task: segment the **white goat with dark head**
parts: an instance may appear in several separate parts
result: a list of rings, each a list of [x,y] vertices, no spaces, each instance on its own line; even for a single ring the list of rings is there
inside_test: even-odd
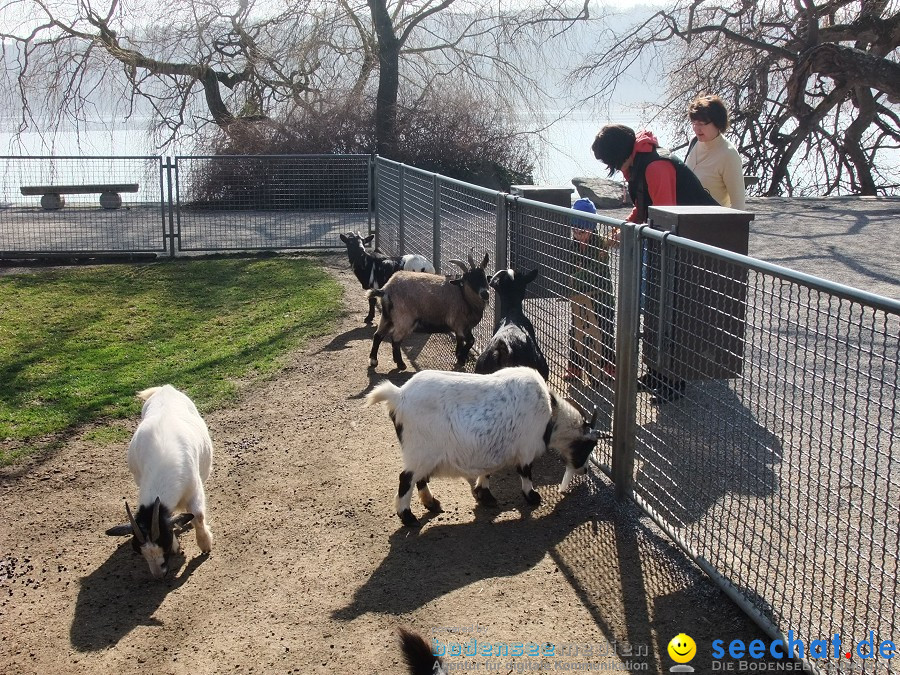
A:
[[[382,315],[372,343],[369,366],[376,367],[378,349],[382,341],[389,337],[392,342],[392,355],[398,370],[406,369],[399,345],[417,326],[433,332],[450,331],[456,336],[456,369],[462,369],[474,342],[473,328],[480,322],[489,299],[489,288],[485,270],[489,256],[485,255],[480,265],[476,265],[470,253],[468,266],[460,260],[449,260],[463,270],[462,278],[449,280],[441,275],[418,274],[403,272],[394,274],[383,289],[369,291],[369,297],[381,297]]]
[[[546,381],[549,377],[549,367],[538,343],[533,325],[523,311],[523,302],[528,284],[536,279],[539,272],[537,268],[527,273],[521,273],[511,269],[498,270],[490,280],[490,287],[494,289],[496,300],[499,304],[500,321],[497,330],[477,360],[475,368],[475,373],[488,374],[505,367],[516,366],[526,366],[536,369]]]
[[[357,231],[339,235],[346,246],[349,261],[354,273],[364,290],[379,289],[383,287],[394,273],[401,270],[434,274],[435,270],[429,259],[417,254],[390,257],[377,250],[367,251],[365,246],[373,241],[374,233],[364,237]],[[376,301],[375,297],[369,297],[369,311],[363,322],[370,323],[374,317]]]
[[[479,503],[489,505],[497,503],[489,489],[490,474],[504,467],[515,466],[520,476],[525,500],[532,505],[540,504],[540,494],[533,489],[531,477],[532,463],[549,448],[558,452],[567,463],[560,491],[566,491],[574,475],[585,471],[587,461],[597,442],[597,433],[593,428],[597,416],[587,422],[575,407],[551,392],[538,372],[529,367],[509,367],[488,375],[440,371],[420,371],[400,388],[388,381],[383,382],[366,396],[366,406],[385,402],[401,446],[403,466],[395,506],[397,514],[405,525],[416,525],[418,521],[409,508],[414,484],[425,508],[436,513],[442,509],[431,493],[427,484],[432,477],[462,477],[475,480],[473,494]]]
[[[198,546],[204,554],[211,550],[213,538],[206,519],[206,500],[204,484],[210,473],[214,448],[207,427],[191,398],[170,385],[146,389],[137,394],[144,402],[141,421],[130,442],[127,458],[129,468],[139,488],[138,509],[134,516],[126,501],[125,509],[130,523],[106,530],[109,535],[132,535],[132,547],[143,555],[154,577],[161,578],[166,574],[170,556],[181,551],[174,527],[184,525],[193,520]],[[179,510],[188,512],[176,517],[174,513]]]

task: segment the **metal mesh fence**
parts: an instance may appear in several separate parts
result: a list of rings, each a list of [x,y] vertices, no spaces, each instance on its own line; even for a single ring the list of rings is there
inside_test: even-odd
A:
[[[677,340],[670,343],[645,330],[642,357],[647,368],[666,360],[665,372],[684,379],[684,397],[668,406],[651,406],[649,395],[639,395],[634,491],[680,541],[739,589],[751,607],[782,633],[792,630],[807,644],[807,659],[822,672],[897,672],[887,659],[832,659],[809,651],[812,640],[831,640],[834,633],[854,641],[840,653],[853,652],[857,642],[872,635],[888,640],[897,629],[898,509],[900,502],[900,459],[898,455],[898,346],[900,319],[895,308],[887,311],[803,282],[690,250],[689,244],[668,245],[669,257],[651,254],[645,297],[669,293],[669,302],[645,302],[644,325],[666,325]],[[653,282],[665,264],[670,265],[668,290]],[[706,297],[701,319],[694,303]]]
[[[161,252],[166,250],[166,225],[161,182],[161,159],[157,157],[21,157],[2,157],[3,168],[0,174],[0,255],[11,256],[33,254],[71,254],[87,252]]]
[[[402,248],[401,242],[402,234],[401,201],[403,194],[401,187],[401,171],[402,165],[379,160],[375,183],[376,189],[376,237],[375,242],[380,249],[398,255]]]
[[[369,157],[356,155],[286,155],[282,156],[244,156],[176,157],[177,231],[180,251],[243,250],[285,248],[340,248],[339,234],[348,231],[369,231]]]
[[[550,384],[586,410],[596,404],[609,429],[620,405],[631,408],[633,423],[616,426],[613,439],[599,444],[595,460],[610,474],[617,462],[629,468],[616,488],[633,497],[665,531],[773,636],[791,635],[804,644],[806,664],[821,672],[900,673],[891,658],[861,658],[856,644],[872,637],[876,648],[897,634],[900,488],[898,363],[900,359],[900,303],[648,229],[635,230],[630,224],[506,196],[500,198],[439,178],[440,253],[453,256],[466,247],[507,251],[506,260],[493,261],[490,267],[540,268],[541,276],[524,304],[551,368]],[[420,348],[418,368],[447,368],[453,358],[427,346]],[[417,184],[407,180],[393,202],[416,203],[423,214],[433,190],[411,195]],[[635,316],[634,334],[615,335],[618,314]],[[581,219],[597,228],[583,244],[572,239]],[[633,249],[608,245],[628,232],[640,243]],[[492,333],[488,316],[479,326],[477,350]],[[842,637],[842,659],[832,655],[834,634]],[[626,294],[621,279],[640,288]],[[633,297],[636,307],[622,306],[622,297]],[[397,168],[378,160],[378,171]],[[382,242],[395,236],[382,228]]]
[[[424,256],[430,260],[434,257],[434,175],[404,167],[404,183],[406,187],[403,194],[408,196],[404,201],[404,237],[401,251],[403,254],[416,253]]]
[[[480,264],[486,254],[489,260],[486,270],[489,275],[497,266],[495,252],[497,248],[496,234],[497,230],[497,193],[443,178],[440,183],[439,222],[441,236],[438,245],[440,271],[449,276],[457,276],[462,271],[449,260],[456,259],[467,263],[470,256],[476,264]],[[492,294],[490,304],[485,310],[484,317],[475,330],[475,353],[484,346],[493,334],[494,326],[494,299]]]
[[[516,198],[509,209],[509,266],[521,270],[540,269],[540,277],[530,285],[525,310],[532,321],[551,369],[551,386],[567,395],[583,410],[588,411],[597,405],[599,429],[611,430],[613,385],[615,380],[615,280],[618,273],[618,257],[609,242],[613,227],[595,219],[575,218],[568,209],[559,209]],[[580,241],[574,237],[578,231],[587,233]]]

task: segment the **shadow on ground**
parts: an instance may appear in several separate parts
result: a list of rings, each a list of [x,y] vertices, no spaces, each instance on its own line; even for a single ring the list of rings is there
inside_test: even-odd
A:
[[[79,652],[96,651],[114,646],[139,625],[160,625],[153,615],[169,593],[182,585],[208,556],[202,555],[192,558],[185,567],[182,556],[172,558],[168,575],[163,580],[153,580],[143,557],[133,552],[130,541],[126,539],[102,565],[89,575],[80,580],[81,585],[70,630],[70,644]]]

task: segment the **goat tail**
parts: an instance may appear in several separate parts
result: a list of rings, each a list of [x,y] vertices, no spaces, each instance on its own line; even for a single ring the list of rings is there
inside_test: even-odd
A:
[[[365,402],[366,407],[372,406],[386,401],[389,411],[393,412],[396,407],[397,401],[400,395],[400,388],[395,385],[391,382],[386,380],[377,385],[366,397]]]
[[[380,298],[384,296],[384,291],[381,289],[371,289],[367,291],[366,296],[368,298],[377,297],[375,298]]]
[[[141,391],[136,394],[139,399],[146,401],[153,395],[162,388],[157,386],[145,389]]]
[[[410,675],[443,675],[447,672],[443,667],[441,659],[434,655],[425,639],[418,634],[409,631],[401,627],[398,631],[402,649]]]

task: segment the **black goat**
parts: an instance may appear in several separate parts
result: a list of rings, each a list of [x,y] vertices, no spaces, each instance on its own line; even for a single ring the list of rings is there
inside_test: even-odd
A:
[[[377,250],[370,252],[365,249],[365,245],[369,244],[374,239],[374,234],[363,237],[359,232],[338,235],[346,246],[349,261],[356,276],[364,290],[377,289],[382,288],[396,271],[401,270],[434,273],[434,268],[428,260],[422,256],[415,254],[391,257],[385,255]],[[369,297],[369,310],[364,322],[371,323],[374,317],[376,301],[375,297]]]
[[[546,382],[549,377],[549,367],[536,339],[534,327],[523,311],[522,307],[527,285],[539,275],[538,268],[526,273],[518,273],[511,269],[498,270],[490,280],[490,286],[494,288],[499,302],[501,318],[496,332],[478,358],[475,368],[475,373],[486,374],[492,373],[502,368],[513,366],[526,366],[537,370]]]

